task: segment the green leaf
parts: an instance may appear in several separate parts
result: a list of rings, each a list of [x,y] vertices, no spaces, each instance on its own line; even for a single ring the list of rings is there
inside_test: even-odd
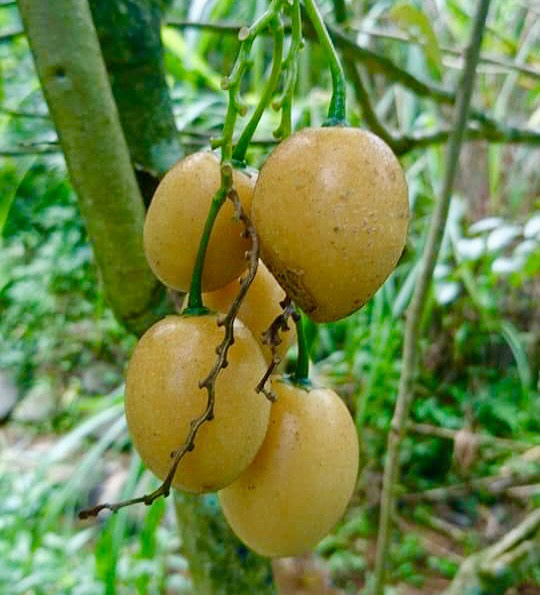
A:
[[[19,163],[21,170],[18,183],[14,184],[12,188],[12,191],[5,195],[0,196],[0,238],[2,237],[4,228],[12,205],[17,194],[20,184],[35,161],[35,157],[29,157],[21,164]]]
[[[442,59],[440,50],[435,33],[426,14],[421,10],[411,4],[402,2],[393,6],[389,13],[389,17],[402,29],[408,33],[414,40],[419,42],[422,46],[428,63],[436,76],[440,79],[442,68]]]

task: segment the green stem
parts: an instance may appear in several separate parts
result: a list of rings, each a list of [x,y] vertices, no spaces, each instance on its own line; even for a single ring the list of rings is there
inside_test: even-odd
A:
[[[309,383],[309,352],[306,334],[302,315],[298,309],[297,314],[294,318],[297,333],[298,353],[296,368],[294,376],[294,381],[299,384],[303,385]]]
[[[338,55],[325,24],[322,16],[316,4],[315,0],[305,0],[305,9],[318,37],[321,47],[326,55],[328,61],[332,79],[333,91],[328,114],[328,118],[325,125],[330,126],[342,126],[347,125],[346,114],[346,84],[344,71]]]
[[[270,103],[273,93],[279,82],[281,71],[283,51],[284,33],[284,28],[280,19],[276,18],[272,24],[272,32],[274,40],[273,50],[272,65],[270,76],[266,84],[259,102],[253,114],[245,128],[233,152],[233,161],[244,162],[246,153],[250,142],[255,132],[263,113]]]
[[[300,5],[300,0],[293,0],[293,4],[291,8],[291,44],[283,65],[282,71],[286,73],[282,94],[274,103],[274,109],[281,109],[281,119],[280,124],[273,134],[274,138],[283,139],[291,135],[292,125],[292,106],[295,87],[297,82],[298,74],[299,53],[303,46],[302,31],[302,21]]]
[[[231,164],[232,156],[232,142],[237,115],[242,108],[238,96],[242,76],[246,68],[250,49],[257,34],[268,25],[275,16],[276,2],[273,2],[270,8],[256,21],[243,38],[237,58],[230,77],[224,82],[229,94],[229,99],[223,129],[223,134],[220,142],[221,148],[221,184],[212,201],[199,245],[192,276],[187,308],[183,312],[187,315],[203,315],[209,311],[204,305],[202,297],[202,277],[207,250],[213,227],[222,206],[226,200],[227,196],[233,185],[233,177]]]
[[[204,306],[202,298],[202,275],[207,249],[214,223],[219,213],[221,207],[226,199],[227,193],[224,188],[220,188],[214,197],[212,201],[210,209],[199,245],[192,277],[187,308],[184,310],[184,314],[191,315],[202,315],[208,312],[208,309]]]

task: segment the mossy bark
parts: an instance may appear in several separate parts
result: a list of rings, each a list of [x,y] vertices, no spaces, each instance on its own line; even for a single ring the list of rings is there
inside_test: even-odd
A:
[[[43,90],[63,149],[71,179],[78,196],[81,209],[110,304],[117,317],[133,332],[140,333],[156,318],[156,309],[160,306],[162,293],[145,260],[142,239],[144,206],[134,174],[88,5],[86,1],[56,0],[19,0],[18,4]]]
[[[162,176],[180,157],[181,151],[174,119],[171,100],[166,82],[163,64],[163,51],[160,34],[162,2],[158,0],[90,0],[89,4],[109,75],[114,96],[132,160],[138,171],[144,171],[157,177]]]
[[[190,570],[194,591],[198,595],[274,595],[276,591],[273,582],[271,565],[269,561],[253,553],[232,534],[221,512],[216,495],[197,496],[176,492],[175,497],[177,520],[182,537],[182,551],[190,563]]]

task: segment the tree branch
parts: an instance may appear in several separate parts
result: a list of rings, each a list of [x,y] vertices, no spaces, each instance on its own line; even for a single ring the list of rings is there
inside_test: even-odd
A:
[[[480,0],[474,22],[467,54],[465,66],[459,90],[454,126],[450,138],[442,190],[436,203],[427,238],[411,303],[408,309],[404,340],[401,376],[398,395],[388,439],[388,445],[385,463],[374,580],[374,595],[382,595],[384,591],[385,574],[389,543],[391,519],[394,509],[394,491],[399,475],[399,455],[401,445],[405,432],[412,400],[422,316],[427,299],[437,255],[442,241],[461,147],[465,132],[482,38],[490,2],[490,0]]]

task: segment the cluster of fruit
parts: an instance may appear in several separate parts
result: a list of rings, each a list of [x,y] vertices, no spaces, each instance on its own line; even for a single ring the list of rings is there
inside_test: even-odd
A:
[[[221,371],[215,385],[214,419],[200,427],[194,448],[183,457],[174,476],[173,487],[192,492],[218,491],[223,511],[234,532],[253,550],[267,556],[295,555],[313,547],[341,517],[354,490],[358,467],[358,442],[355,427],[347,408],[333,391],[275,376],[271,385],[277,399],[273,404],[255,391],[273,354],[260,336],[280,312],[280,303],[286,294],[316,322],[336,320],[358,309],[369,299],[394,268],[404,246],[408,222],[407,186],[397,159],[383,141],[366,131],[344,127],[302,130],[278,145],[257,175],[247,170],[235,170],[233,181],[244,210],[251,216],[260,239],[262,263],[234,322],[234,343],[229,350],[227,367]],[[211,235],[202,277],[205,304],[217,313],[169,316],[151,327],[138,343],[128,368],[126,387],[126,415],[133,442],[145,464],[162,480],[170,469],[171,455],[187,438],[193,421],[205,410],[206,396],[199,384],[214,364],[223,331],[218,325],[218,312],[226,312],[239,289],[238,277],[247,268],[245,255],[250,246],[229,202],[221,209]],[[221,184],[220,163],[211,152],[199,152],[182,160],[164,177],[149,208],[144,229],[145,253],[154,272],[169,287],[188,292],[199,243],[211,201]],[[292,331],[280,347],[282,356],[292,340]]]

